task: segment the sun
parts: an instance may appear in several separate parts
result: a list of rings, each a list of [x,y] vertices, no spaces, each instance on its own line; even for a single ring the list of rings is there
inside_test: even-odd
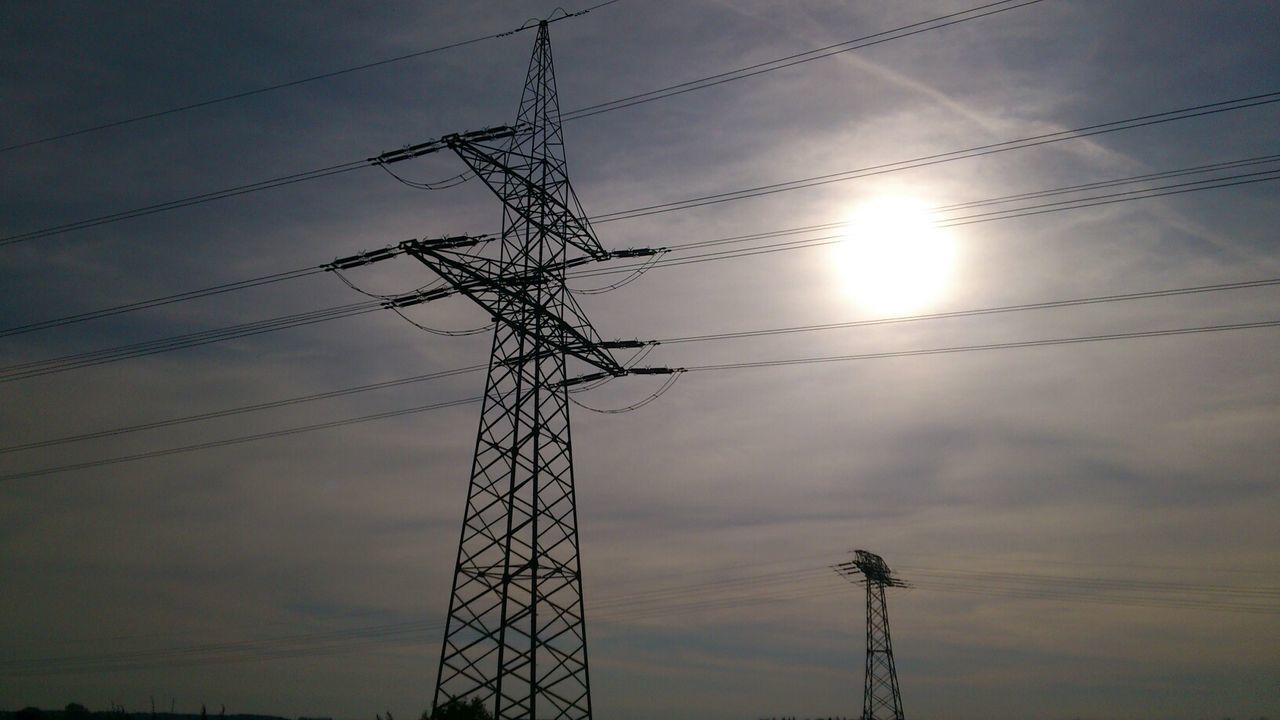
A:
[[[937,227],[927,206],[916,198],[900,195],[886,195],[874,198],[856,207],[850,216],[844,239],[836,245],[834,263],[845,291],[858,305],[876,314],[897,315],[918,311],[935,303],[948,290],[954,268],[956,251],[954,241],[947,231]]]

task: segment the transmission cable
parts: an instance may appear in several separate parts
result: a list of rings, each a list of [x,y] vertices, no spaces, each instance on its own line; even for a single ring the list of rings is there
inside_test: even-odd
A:
[[[171,455],[299,434],[309,432],[444,409],[479,402],[482,397],[471,397],[455,400],[435,403],[408,408],[260,433],[217,440],[171,448],[71,464],[0,476],[0,481],[41,476],[71,470],[77,470]]]
[[[283,407],[440,379],[485,370],[487,365],[474,365],[460,368],[365,384],[334,390],[294,397],[138,424],[20,444],[0,447],[0,454],[84,441],[167,427]]]
[[[863,173],[880,168],[880,172],[891,172],[888,167],[918,162],[894,169],[904,169],[1066,140],[1262,105],[1280,100],[1280,92],[1271,92],[1232,100],[1206,104],[1069,130],[929,156],[923,158],[811,178],[816,180],[854,173]],[[378,164],[366,158],[328,167],[167,202],[0,238],[0,246],[36,239],[225,198],[349,171]],[[635,210],[653,210],[646,213],[669,212],[660,205]],[[792,183],[783,183],[749,190],[755,196],[763,190]],[[609,217],[598,221],[607,222],[625,217]],[[842,177],[827,182],[835,182],[854,178]],[[622,211],[608,215],[619,215],[635,211]],[[701,200],[721,197],[717,195],[696,199]],[[641,215],[626,215],[627,219]]]
[[[1265,279],[1170,289],[1105,295],[943,312],[810,325],[706,334],[660,339],[659,344],[675,344],[782,335],[798,333],[939,320],[1081,306],[1233,290],[1280,286],[1280,277]]]
[[[65,356],[0,368],[0,383],[13,381],[222,341],[372,312],[384,308],[380,301],[342,306],[153,341]],[[1266,171],[1132,191],[1127,191],[952,218],[938,223],[938,227],[965,225],[1158,197],[1280,179],[1280,171]],[[629,266],[577,271],[569,275],[575,278],[630,272],[637,268],[668,267],[752,256],[835,244],[843,240],[841,234],[742,249],[720,251]],[[444,331],[426,327],[401,314],[402,318],[426,331],[446,335],[465,335],[486,332],[491,326],[462,331]],[[726,243],[734,237],[705,242],[709,245]],[[757,233],[747,238],[765,237],[769,233]],[[691,243],[684,248],[696,247],[698,243]]]
[[[397,181],[411,188],[422,190],[440,190],[455,187],[468,181],[476,175],[472,171],[467,171],[438,181],[428,182],[412,181],[396,173],[384,162],[377,162],[376,165]]]
[[[324,265],[272,274],[250,279],[138,302],[129,303],[99,310],[0,330],[0,337],[25,333],[201,297],[244,288],[317,274],[324,270]],[[930,208],[939,212],[1006,203],[1017,200],[1043,197],[1146,181],[1273,163],[1280,159],[1280,155],[1264,155],[1253,157],[1069,186],[1008,195],[982,200],[969,201]],[[801,233],[813,230],[827,230],[845,227],[846,223],[827,223],[669,246],[674,251]],[[582,294],[606,292],[628,284],[648,270],[660,257],[655,255],[644,263],[626,266],[625,270],[633,276],[604,287],[573,291]],[[372,298],[385,299],[390,296],[364,292],[339,272],[340,279],[350,287]],[[611,268],[609,274],[619,271]]]
[[[380,302],[361,302],[279,317],[237,325],[125,345],[7,366],[0,369],[0,383],[5,383],[161,353],[297,327],[374,312],[383,309]]]
[[[509,36],[533,27],[527,23],[514,29],[477,37],[432,48],[294,80],[154,112],[143,114],[59,134],[1,147],[0,153],[41,144],[178,113],[275,91],[425,56],[489,40]],[[610,0],[558,18],[556,21],[585,14],[593,10],[620,1]]]
[[[1119,333],[1100,334],[1021,341],[868,353],[682,366],[682,371],[689,372],[721,371],[804,365],[990,351],[1078,344],[1280,327],[1280,320],[1263,321]],[[286,429],[171,448],[1,475],[0,482],[22,479],[219,447],[396,417],[477,402],[481,396]]]
[[[843,355],[835,355],[785,359],[683,366],[687,372],[732,370],[817,364],[866,360],[989,351],[1122,340],[1280,327],[1280,320],[1222,324],[1172,329],[1102,334],[999,343],[993,343],[912,350],[879,352]]]
[[[329,166],[321,169],[301,172],[248,184],[151,205],[1,238],[0,246],[4,246],[144,216],[273,188],[349,172],[370,166],[369,160],[359,160]]]
[[[564,114],[562,120],[567,122],[715,86],[855,50],[935,30],[1041,2],[1041,0],[1025,0],[1014,4],[1016,0],[999,1],[831,45],[755,64],[705,77],[610,101],[575,109]]]
[[[457,337],[474,335],[489,331],[494,327],[494,323],[489,323],[475,328],[463,330],[446,330],[429,327],[410,318],[398,307],[393,304],[385,304],[381,307],[392,310],[397,316],[407,323],[418,329],[428,333],[442,336]],[[371,298],[389,302],[400,296],[415,293],[421,293],[444,285],[445,281],[441,278],[417,288],[409,293],[383,294],[373,293],[365,290],[349,279],[339,268],[329,267],[328,269],[352,290]]]
[[[400,308],[393,306],[390,309],[405,322],[422,331],[439,336],[456,337],[472,336],[485,333],[494,329],[496,323],[490,323],[473,328],[460,330],[449,330],[431,327],[421,323],[407,316]]]
[[[943,228],[1004,220],[1151,198],[1265,182],[1280,180],[1280,171],[1270,171],[1263,176],[1236,180],[1235,176],[1137,191],[1129,191],[989,213],[984,213],[947,219],[935,223],[935,227]],[[650,267],[662,268],[837,244],[845,239],[844,233],[734,250],[724,250],[692,256],[664,258],[654,261]],[[706,245],[726,244],[798,234],[818,229],[832,229],[848,227],[844,222],[797,228],[710,241],[704,241]],[[633,264],[604,268],[579,270],[570,275],[574,278],[584,278],[631,272],[642,265]],[[675,252],[701,247],[702,243],[692,243],[685,245],[669,246],[669,250]],[[1183,187],[1190,183],[1198,187]]]
[[[268,274],[245,280],[237,281],[151,299],[127,303],[93,311],[80,313],[59,318],[20,325],[0,330],[0,337],[22,334],[120,314],[224,293],[314,275],[324,271],[319,267],[310,267]]]
[[[849,170],[714,194],[600,214],[590,219],[595,224],[624,220],[749,198],[940,164],[957,160],[983,156],[1136,128],[1254,107],[1280,102],[1280,91],[1185,108],[1022,138]]]

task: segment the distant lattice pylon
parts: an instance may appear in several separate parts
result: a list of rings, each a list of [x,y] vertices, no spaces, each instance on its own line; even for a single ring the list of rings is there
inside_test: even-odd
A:
[[[848,578],[866,586],[866,653],[862,720],[903,720],[904,716],[891,639],[885,591],[886,587],[910,587],[907,583],[894,576],[881,556],[864,550],[856,550],[854,560],[835,565],[836,572]]]

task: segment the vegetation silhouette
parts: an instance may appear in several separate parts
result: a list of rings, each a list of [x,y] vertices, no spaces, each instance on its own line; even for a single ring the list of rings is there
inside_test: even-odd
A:
[[[434,712],[428,711],[423,713],[421,720],[493,720],[493,715],[489,712],[481,698],[474,697],[469,701],[464,701],[454,698],[442,705],[435,708]]]

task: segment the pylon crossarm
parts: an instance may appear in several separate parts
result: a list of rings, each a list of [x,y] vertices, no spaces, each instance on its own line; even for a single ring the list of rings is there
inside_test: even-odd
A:
[[[487,147],[460,136],[455,140],[451,137],[449,146],[498,198],[513,212],[545,234],[563,237],[566,243],[579,249],[598,260],[608,260],[611,254],[602,247],[587,220],[542,186],[500,158],[509,152]],[[515,179],[536,202],[517,205],[509,202],[510,190],[503,184]],[[531,207],[555,207],[559,212],[550,226],[532,212]]]
[[[519,131],[519,127],[505,126],[498,126],[462,133],[455,133],[421,143],[410,145],[394,150],[382,153],[367,160],[370,164],[389,164],[427,155],[449,147],[451,142],[463,138],[479,141],[498,139],[511,137]]]
[[[555,314],[528,293],[525,282],[515,282],[501,273],[502,262],[482,258],[475,263],[436,250],[411,250],[410,254],[445,279],[451,287],[428,292],[456,291],[468,297],[494,318],[521,335],[532,335],[537,341],[564,352],[614,375],[624,375],[626,371],[612,355],[600,346],[601,341],[585,317],[574,312],[572,323]],[[507,299],[513,299],[524,309],[541,317],[542,322],[534,323],[511,317],[505,311]],[[564,311],[572,312],[567,304]]]
[[[393,258],[406,253],[412,248],[434,247],[439,248],[452,248],[473,246],[494,240],[494,236],[485,234],[474,236],[466,235],[404,240],[395,245],[360,252],[352,255],[335,258],[332,262],[321,265],[321,269],[326,271],[345,270]]]
[[[430,241],[408,240],[396,246],[339,259],[322,267],[326,270],[341,270],[389,258],[401,253],[407,253],[430,267],[433,265],[419,256],[426,247],[459,247],[463,244],[446,245],[438,244],[444,241],[465,241],[467,246],[494,239],[483,236],[478,238],[444,238]],[[550,272],[595,261],[588,256],[582,256],[564,262],[535,267],[517,275],[501,274],[501,264],[495,260],[469,254],[452,253],[469,265],[478,266],[480,274],[485,277],[501,277],[501,284],[514,287],[535,284]],[[461,287],[441,287],[407,293],[387,299],[383,304],[383,308],[402,308],[451,296],[461,292]],[[477,291],[490,287],[493,283],[474,281],[466,285],[470,290]],[[640,345],[610,345],[606,343],[601,347],[609,348],[636,347]],[[363,262],[356,261],[370,256],[374,258]]]

